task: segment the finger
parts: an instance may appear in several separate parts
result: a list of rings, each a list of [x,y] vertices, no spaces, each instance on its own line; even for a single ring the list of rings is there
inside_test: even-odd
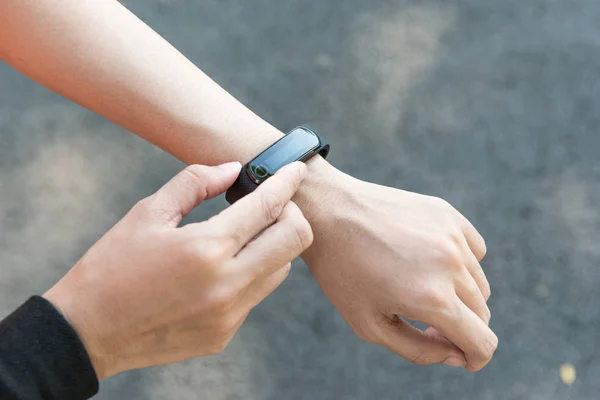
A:
[[[443,363],[451,366],[460,367],[465,367],[466,360],[461,350],[452,344],[436,331],[429,329],[424,332],[414,327],[407,322],[396,316],[389,318],[382,315],[381,320],[377,325],[378,329],[377,335],[380,344],[391,351],[416,364],[438,364]]]
[[[231,252],[235,254],[254,237],[277,220],[286,205],[298,189],[306,174],[306,166],[300,162],[296,162],[282,168],[273,176],[260,185],[255,191],[239,200],[216,216],[207,221],[211,230],[221,237],[230,239]]]
[[[155,221],[168,224],[175,227],[180,223],[182,218],[188,215],[201,201],[217,196],[226,190],[235,180],[240,171],[241,165],[238,161],[213,167],[198,165],[191,165],[187,167],[168,182],[154,194],[141,202],[144,208],[150,212]]]
[[[473,226],[469,220],[457,211],[459,218],[461,222],[462,229],[466,239],[469,247],[479,262],[485,257],[487,251],[487,247],[484,239],[474,226]]]
[[[441,313],[432,321],[425,321],[432,325],[450,341],[464,352],[467,362],[467,369],[473,372],[483,368],[490,360],[498,345],[498,338],[490,328],[471,310],[464,303],[457,298],[455,300],[454,312],[450,313]]]
[[[456,294],[464,304],[474,312],[487,324],[489,324],[491,314],[484,297],[479,287],[471,275],[466,271],[457,279],[456,286]]]
[[[269,275],[298,256],[311,245],[313,238],[311,227],[296,204],[290,201],[284,208],[276,223],[267,229],[257,238],[244,247],[235,257],[236,261],[240,266],[240,274],[247,274],[248,279],[260,279]]]
[[[462,245],[464,257],[463,257],[465,265],[467,269],[477,285],[486,303],[491,294],[490,284],[479,262],[476,257],[472,252],[466,241],[466,237]]]
[[[248,311],[248,312],[276,290],[287,277],[291,269],[291,265],[288,263],[274,272],[270,275],[264,278],[258,279],[250,286],[244,295],[240,297],[240,301],[243,301],[244,305]]]

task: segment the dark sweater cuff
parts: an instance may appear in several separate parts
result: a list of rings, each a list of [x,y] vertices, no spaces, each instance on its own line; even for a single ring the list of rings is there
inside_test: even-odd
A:
[[[39,296],[33,296],[4,320],[0,322],[0,399],[66,399],[87,399],[98,393],[98,380],[88,355],[83,344],[75,331],[51,303]]]

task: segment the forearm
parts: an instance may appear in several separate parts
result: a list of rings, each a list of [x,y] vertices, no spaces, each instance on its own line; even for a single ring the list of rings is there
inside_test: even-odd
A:
[[[98,390],[98,380],[87,353],[77,334],[60,313],[47,300],[35,295],[11,314],[0,322],[0,399],[86,399],[94,395]]]
[[[200,163],[212,165],[231,160],[245,161],[279,137],[281,133],[237,101],[149,27],[115,0],[67,0],[25,1],[7,0],[0,3],[0,56],[9,64],[35,81],[101,115],[160,147],[187,163]]]
[[[4,0],[0,5],[0,57],[33,80],[118,124],[170,153],[187,164],[197,163],[211,165],[234,160],[246,162],[280,137],[282,133],[249,110],[223,89],[150,28],[115,0],[59,0],[31,1]],[[329,214],[325,206],[334,204],[333,193],[341,184],[341,174],[320,157],[315,157],[309,163],[309,172],[302,187],[294,198],[311,223],[317,240],[327,234]]]

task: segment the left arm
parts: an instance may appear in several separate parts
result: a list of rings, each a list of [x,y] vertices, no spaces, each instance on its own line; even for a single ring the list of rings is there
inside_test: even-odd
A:
[[[416,363],[445,363],[477,370],[489,363],[497,345],[497,338],[488,326],[490,314],[486,304],[490,288],[479,262],[485,254],[484,240],[470,223],[446,202],[439,199],[360,181],[342,173],[318,156],[308,162],[308,174],[294,199],[308,219],[315,234],[314,244],[303,256],[320,285],[342,315],[361,338],[383,346]],[[34,80],[109,119],[155,144],[187,163],[216,164],[232,160],[246,162],[283,134],[237,101],[140,20],[114,0],[1,0],[0,5],[0,57]],[[397,315],[431,324],[433,328],[421,333]]]

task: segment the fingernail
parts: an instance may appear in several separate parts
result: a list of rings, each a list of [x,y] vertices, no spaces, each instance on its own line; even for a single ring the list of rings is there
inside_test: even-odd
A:
[[[463,357],[455,355],[452,355],[445,360],[444,364],[449,366],[456,367],[465,367],[466,365],[466,361]]]
[[[221,169],[228,173],[237,173],[240,171],[241,167],[241,163],[237,161],[233,161],[235,162],[230,162],[219,165],[217,167]]]

